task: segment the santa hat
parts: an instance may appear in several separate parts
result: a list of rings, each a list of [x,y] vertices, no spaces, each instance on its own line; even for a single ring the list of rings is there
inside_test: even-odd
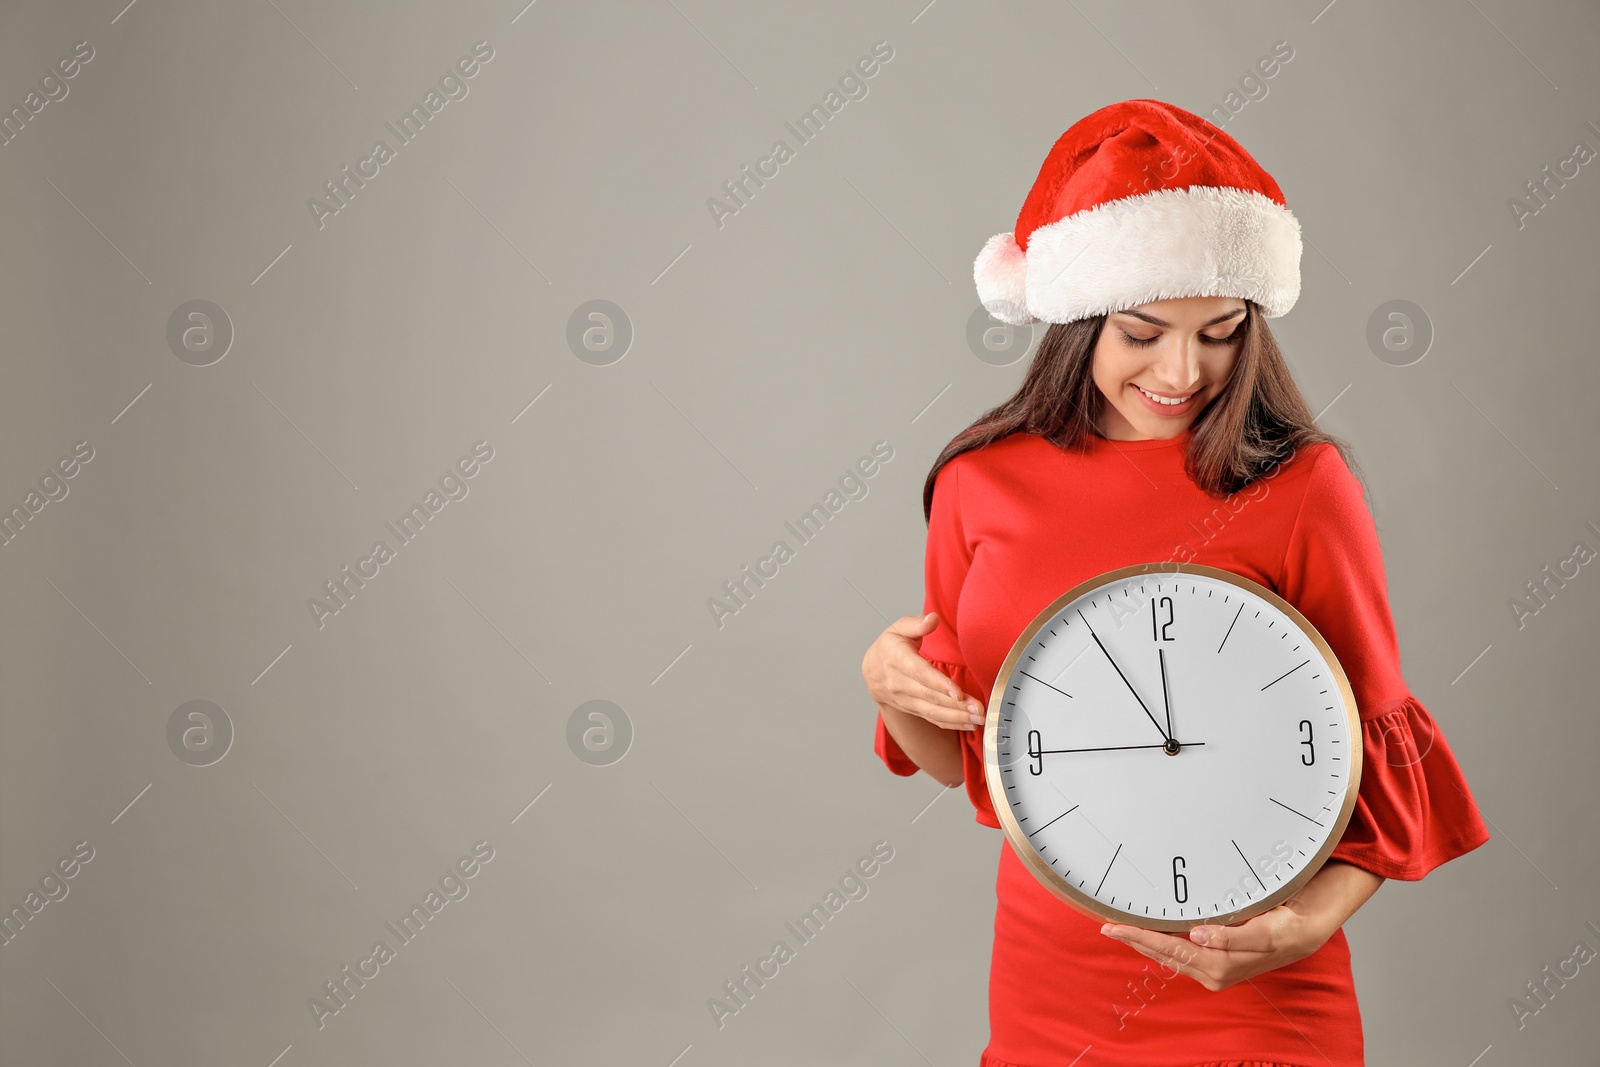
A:
[[[1155,99],[1135,99],[1109,105],[1078,121],[1054,143],[1025,201],[1013,231],[992,236],[975,259],[974,277],[981,302],[994,318],[1017,326],[1039,321],[1064,323],[1124,309],[1154,300],[1193,296],[1229,296],[1253,300],[1269,318],[1287,314],[1300,293],[1301,231],[1276,182],[1231,136],[1202,117]]]

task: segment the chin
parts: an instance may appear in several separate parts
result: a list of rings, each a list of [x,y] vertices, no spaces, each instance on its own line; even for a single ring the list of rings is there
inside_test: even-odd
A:
[[[1133,428],[1141,435],[1148,438],[1168,438],[1176,436],[1193,424],[1193,418],[1165,418],[1153,417],[1141,412],[1139,418],[1129,418],[1126,412],[1124,416]]]

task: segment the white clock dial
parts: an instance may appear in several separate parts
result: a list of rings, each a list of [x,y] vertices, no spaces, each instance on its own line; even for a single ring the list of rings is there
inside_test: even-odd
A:
[[[989,792],[1014,850],[1052,892],[1088,915],[1154,929],[1185,930],[1202,922],[1229,924],[1271,908],[1300,887],[1321,866],[1344,832],[1359,787],[1362,757],[1357,709],[1347,678],[1325,640],[1295,608],[1261,585],[1219,568],[1167,562],[1117,569],[1083,583],[1052,603],[1019,635],[997,679],[984,732]]]

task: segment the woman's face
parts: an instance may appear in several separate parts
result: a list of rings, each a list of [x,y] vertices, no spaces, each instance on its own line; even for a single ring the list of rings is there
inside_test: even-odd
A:
[[[1200,412],[1222,392],[1230,378],[1241,347],[1240,327],[1247,313],[1243,299],[1220,297],[1190,297],[1154,301],[1108,315],[1093,352],[1092,375],[1106,400],[1098,429],[1102,436],[1116,440],[1136,440],[1174,437],[1186,429]],[[1183,399],[1175,406],[1145,396],[1145,390],[1167,399]]]

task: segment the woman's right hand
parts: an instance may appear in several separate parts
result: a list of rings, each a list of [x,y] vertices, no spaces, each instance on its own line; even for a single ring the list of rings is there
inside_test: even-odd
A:
[[[922,718],[944,729],[957,730],[977,730],[983,723],[984,709],[977,699],[962,693],[952,680],[919,654],[921,639],[938,627],[937,612],[931,612],[924,616],[904,616],[884,630],[869,647],[863,661],[862,672],[869,692],[876,703]]]

